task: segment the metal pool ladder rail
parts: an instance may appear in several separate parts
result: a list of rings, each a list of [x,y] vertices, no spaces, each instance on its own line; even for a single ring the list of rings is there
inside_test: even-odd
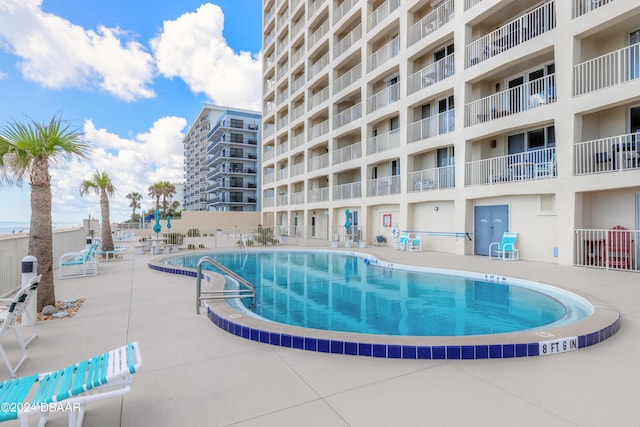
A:
[[[252,298],[251,309],[255,306],[255,289],[252,284],[231,270],[221,264],[217,261],[208,256],[204,256],[198,261],[197,268],[197,284],[196,307],[196,313],[199,314],[200,310],[201,301],[210,299],[247,298]],[[210,264],[235,280],[241,285],[247,288],[230,289],[226,289],[206,291],[201,291],[202,269],[203,264]]]

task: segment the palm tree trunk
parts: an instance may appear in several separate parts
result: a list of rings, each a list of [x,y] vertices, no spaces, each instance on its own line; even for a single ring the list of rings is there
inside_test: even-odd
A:
[[[103,188],[100,193],[100,201],[102,222],[101,226],[102,242],[102,251],[110,251],[114,250],[113,236],[111,230],[109,208],[109,202],[108,197],[106,192]]]
[[[53,257],[50,178],[48,167],[48,160],[34,160],[30,177],[31,181],[31,218],[29,234],[29,254],[35,257],[38,261],[37,272],[43,276],[38,286],[37,299],[37,310],[41,311],[45,305],[55,305],[55,298],[53,268]]]

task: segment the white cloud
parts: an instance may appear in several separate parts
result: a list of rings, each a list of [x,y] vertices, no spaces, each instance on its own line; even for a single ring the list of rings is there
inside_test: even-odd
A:
[[[193,92],[206,94],[213,103],[230,107],[261,110],[261,56],[254,57],[248,52],[235,53],[227,44],[222,34],[224,26],[224,16],[220,7],[212,4],[203,4],[193,13],[187,13],[172,21],[165,21],[162,34],[150,41],[157,63],[158,71],[168,78],[179,77],[187,83]]]
[[[49,88],[58,89],[73,87],[92,88],[96,85],[120,99],[128,101],[156,96],[148,86],[153,77],[154,70],[152,57],[141,44],[133,40],[130,35],[117,28],[98,27],[97,30],[87,30],[57,16],[43,12],[41,8],[42,0],[1,0],[0,5],[0,44],[4,49],[21,58],[20,68],[24,77]]]
[[[52,178],[53,210],[61,214],[70,213],[87,212],[96,217],[100,216],[99,197],[92,195],[80,197],[79,188],[82,181],[91,178],[96,171],[105,172],[110,176],[118,192],[110,201],[110,213],[112,221],[122,221],[130,218],[131,210],[128,206],[130,202],[125,196],[131,192],[137,192],[143,195],[142,209],[149,209],[151,199],[147,197],[148,187],[155,182],[168,181],[175,183],[183,182],[183,151],[182,140],[184,135],[182,131],[187,125],[185,118],[173,117],[163,117],[155,122],[148,131],[126,139],[102,129],[96,128],[92,121],[86,121],[84,125],[85,139],[94,147],[91,160],[74,160],[68,168],[52,170]]]

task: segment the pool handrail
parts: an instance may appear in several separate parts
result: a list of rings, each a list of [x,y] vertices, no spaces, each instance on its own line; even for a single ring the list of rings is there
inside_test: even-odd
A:
[[[201,301],[210,299],[245,298],[252,298],[252,309],[255,304],[255,298],[256,294],[254,286],[248,281],[209,256],[202,256],[198,262],[196,276],[197,280],[196,293],[196,313],[200,315],[200,309]],[[205,291],[201,290],[202,270],[202,266],[206,263],[212,265],[248,289],[244,289],[240,288],[231,290],[225,289]]]

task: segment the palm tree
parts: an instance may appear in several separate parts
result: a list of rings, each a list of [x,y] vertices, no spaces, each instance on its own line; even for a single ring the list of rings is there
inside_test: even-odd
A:
[[[127,193],[126,198],[131,200],[129,207],[133,208],[132,209],[132,214],[131,219],[132,221],[136,221],[136,209],[141,208],[141,206],[140,202],[142,199],[142,195],[137,192],[132,192],[128,194]]]
[[[165,217],[166,215],[168,206],[167,202],[167,198],[171,198],[175,194],[176,190],[174,185],[167,181],[162,181],[164,182],[160,182],[161,194],[163,199],[162,206],[162,210]]]
[[[101,243],[103,251],[110,251],[114,250],[113,240],[109,215],[109,197],[113,197],[116,191],[116,189],[107,173],[103,171],[102,173],[96,171],[92,179],[83,181],[80,187],[80,193],[82,196],[93,190],[94,193],[100,196],[101,220]]]
[[[155,183],[150,186],[148,190],[148,194],[156,199],[156,205],[155,209],[158,210],[159,208],[159,200],[162,194],[162,190],[161,183]]]
[[[24,122],[14,121],[9,122],[0,131],[0,184],[21,185],[28,177],[31,190],[31,214],[29,234],[29,253],[38,260],[38,274],[42,274],[37,295],[37,308],[40,312],[45,305],[55,305],[55,293],[53,277],[53,258],[51,204],[52,203],[50,166],[66,164],[73,158],[88,158],[90,153],[90,146],[84,142],[82,132],[72,128],[69,123],[62,122],[58,116],[54,116],[48,123],[40,123],[30,118]]]

